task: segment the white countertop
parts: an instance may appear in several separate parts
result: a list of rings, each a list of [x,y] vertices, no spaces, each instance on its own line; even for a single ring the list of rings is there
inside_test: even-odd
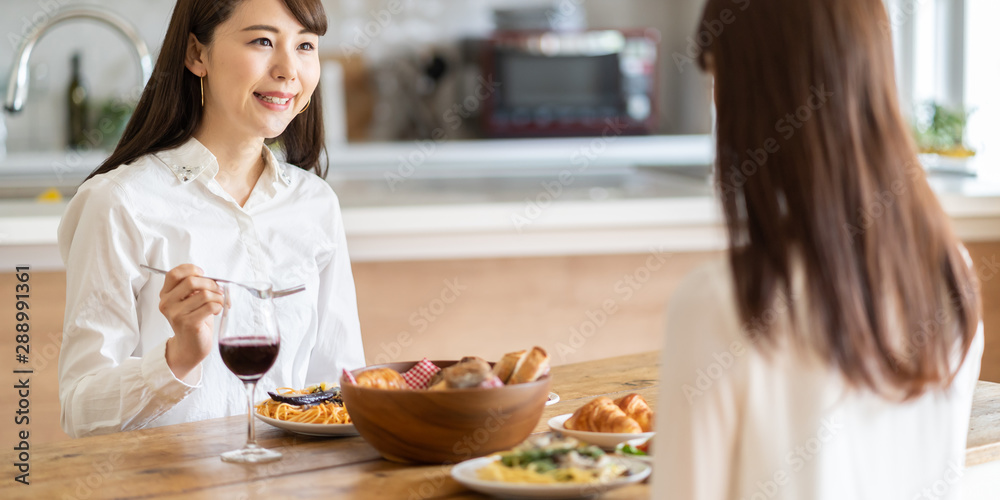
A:
[[[355,151],[355,166],[336,170],[328,179],[341,198],[349,249],[353,261],[408,260],[697,251],[724,249],[725,239],[721,215],[706,178],[681,167],[655,168],[620,168],[610,162],[622,152],[607,147],[608,156],[596,167],[570,172],[569,181],[559,186],[559,173],[565,169],[536,165],[503,171],[472,168],[455,172],[447,178],[418,165],[413,174],[393,184],[385,173],[398,173],[398,164],[386,159],[413,151],[412,147],[378,154]],[[0,270],[26,264],[37,270],[58,270],[63,268],[56,246],[56,230],[66,202],[45,204],[32,201],[0,199]],[[930,181],[963,241],[1000,241],[1000,183],[985,175],[978,178],[934,175]],[[701,137],[685,140],[665,165],[693,165],[709,151],[707,139]],[[573,140],[562,142],[562,150],[546,159],[554,164],[591,143]],[[663,148],[649,147],[649,157],[663,157]],[[537,153],[506,153],[509,160],[519,154],[537,157]],[[615,146],[630,146],[624,141]]]

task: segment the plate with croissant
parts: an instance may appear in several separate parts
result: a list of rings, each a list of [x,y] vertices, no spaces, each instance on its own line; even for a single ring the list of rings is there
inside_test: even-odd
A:
[[[548,421],[549,429],[598,446],[607,450],[614,450],[619,443],[642,438],[651,438],[654,434],[653,430],[654,412],[640,394],[631,394],[615,400],[602,396],[590,401],[571,414],[566,414],[554,417]]]

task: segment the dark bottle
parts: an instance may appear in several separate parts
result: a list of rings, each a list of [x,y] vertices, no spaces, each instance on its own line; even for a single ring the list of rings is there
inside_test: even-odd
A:
[[[88,105],[88,92],[81,77],[80,66],[81,56],[78,51],[72,57],[72,78],[68,90],[68,109],[69,125],[68,146],[72,149],[84,148],[88,146],[86,137]]]

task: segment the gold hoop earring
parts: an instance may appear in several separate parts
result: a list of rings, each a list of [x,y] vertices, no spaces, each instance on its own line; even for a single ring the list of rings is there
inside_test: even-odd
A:
[[[297,113],[300,114],[301,114],[307,110],[311,102],[311,97],[307,102],[307,104],[302,110]]]
[[[204,93],[203,76],[199,77],[201,93],[201,105],[203,108],[204,104]]]

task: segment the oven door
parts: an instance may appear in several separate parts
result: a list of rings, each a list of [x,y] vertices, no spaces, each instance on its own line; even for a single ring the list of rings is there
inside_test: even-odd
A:
[[[644,32],[630,35],[623,32],[606,30],[577,33],[505,33],[497,36],[490,45],[483,62],[483,79],[497,82],[484,107],[484,129],[490,137],[526,137],[616,135],[653,133],[656,125],[655,101],[656,87],[656,45],[659,40]]]

